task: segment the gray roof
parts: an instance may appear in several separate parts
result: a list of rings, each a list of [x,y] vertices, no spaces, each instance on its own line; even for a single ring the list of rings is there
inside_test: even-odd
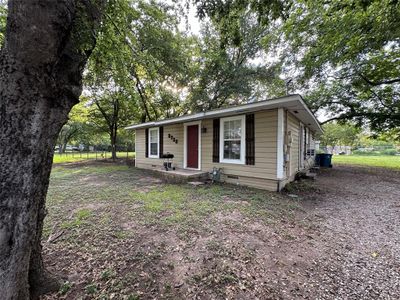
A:
[[[162,126],[167,125],[195,121],[210,118],[214,118],[237,115],[269,109],[284,108],[290,112],[317,134],[322,134],[323,131],[318,121],[314,115],[304,102],[303,98],[297,94],[289,95],[282,97],[244,104],[223,108],[192,114],[190,114],[174,118],[131,125],[126,127],[125,129],[137,129]]]

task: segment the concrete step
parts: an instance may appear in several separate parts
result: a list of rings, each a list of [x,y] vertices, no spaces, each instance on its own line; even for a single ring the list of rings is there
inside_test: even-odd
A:
[[[315,179],[317,175],[316,173],[308,172],[305,174],[305,178],[315,180]]]

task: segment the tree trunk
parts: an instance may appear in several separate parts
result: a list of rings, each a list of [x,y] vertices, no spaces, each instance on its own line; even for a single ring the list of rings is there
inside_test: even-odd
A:
[[[43,222],[45,215],[45,202],[51,169],[54,146],[61,127],[66,123],[69,111],[78,101],[82,86],[81,82],[83,69],[94,43],[93,33],[99,18],[98,10],[88,0],[73,1],[33,0],[27,1],[9,0],[5,45],[0,54],[0,184],[0,283],[1,299],[35,299],[42,293],[59,287],[58,282],[45,271],[41,254],[41,239]]]
[[[68,141],[64,141],[62,145],[62,149],[61,150],[62,152],[60,153],[65,153],[66,152],[67,142]]]
[[[117,154],[116,156],[117,148],[116,150],[117,144],[116,146],[117,136],[117,131],[113,129],[111,131],[110,139],[111,145],[112,159],[114,162],[117,158]]]
[[[0,287],[3,299],[26,299],[30,297],[29,289],[36,295],[38,291],[43,290],[48,283],[44,269],[40,251],[41,247],[40,242],[44,217],[45,198],[47,191],[52,163],[53,150],[58,132],[67,120],[68,108],[53,110],[48,100],[41,97],[31,98],[32,93],[37,95],[38,90],[30,88],[32,81],[24,77],[15,69],[8,73],[2,72],[0,76],[0,86],[10,86],[14,89],[0,90],[2,119],[1,117],[0,136],[1,144],[6,145],[1,151],[2,170],[0,179],[2,186],[0,193],[1,204],[0,217],[0,253],[1,269]],[[3,71],[5,66],[1,65]]]
[[[63,152],[63,144],[60,144],[59,142],[58,147],[58,153],[61,155]]]

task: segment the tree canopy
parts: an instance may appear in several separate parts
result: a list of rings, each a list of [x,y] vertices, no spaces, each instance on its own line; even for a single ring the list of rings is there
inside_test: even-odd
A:
[[[121,1],[111,1],[105,14],[105,21],[98,38],[96,47],[89,62],[88,70],[86,78],[86,84],[89,90],[99,92],[105,92],[111,89],[123,91],[131,105],[137,108],[137,119],[142,121],[151,120],[180,113],[180,89],[187,83],[190,59],[188,41],[177,28],[178,22],[174,14],[174,8],[154,1],[137,1],[123,0]]]
[[[339,124],[334,122],[323,125],[324,133],[321,137],[321,144],[324,146],[354,146],[358,143],[358,139],[360,132],[361,134],[361,129],[356,127],[351,124]]]
[[[269,96],[278,96],[288,93],[298,92],[304,95],[306,101],[317,115],[324,116],[324,123],[334,120],[351,120],[360,126],[367,125],[375,132],[382,132],[388,129],[400,127],[400,64],[398,63],[400,55],[400,5],[399,1],[385,0],[381,1],[347,0],[322,1],[314,0],[268,1],[216,1],[198,0],[197,3],[200,16],[208,16],[221,36],[223,49],[240,45],[246,47],[247,41],[241,33],[244,27],[241,18],[250,13],[256,14],[257,28],[265,28],[264,34],[261,40],[266,58],[275,60],[274,75],[269,78],[263,90]]]
[[[288,13],[288,17],[279,29],[283,34],[277,43],[278,48],[285,42],[286,51],[281,54],[281,60],[287,69],[293,71],[285,76],[294,80],[296,89],[302,91],[314,111],[323,113],[328,116],[328,120],[353,120],[360,124],[368,124],[373,130],[382,131],[400,126],[400,2],[391,0],[371,1],[353,0],[349,1],[337,0],[326,2],[314,0],[295,0]]]

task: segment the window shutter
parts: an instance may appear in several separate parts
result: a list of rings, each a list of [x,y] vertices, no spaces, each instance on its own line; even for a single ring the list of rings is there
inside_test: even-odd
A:
[[[245,142],[246,140],[246,158],[245,156],[246,165],[254,165],[255,163],[255,133],[254,118],[254,114],[248,114],[250,115],[246,115],[246,128],[245,126],[246,137]]]
[[[213,122],[213,162],[215,163],[219,163],[219,152],[220,134],[220,119],[214,119]]]
[[[145,130],[145,157],[148,158],[149,154],[149,130],[147,127]]]
[[[159,127],[159,158],[162,158],[163,156],[163,151],[164,153],[163,146],[163,127],[161,127],[163,126]]]

